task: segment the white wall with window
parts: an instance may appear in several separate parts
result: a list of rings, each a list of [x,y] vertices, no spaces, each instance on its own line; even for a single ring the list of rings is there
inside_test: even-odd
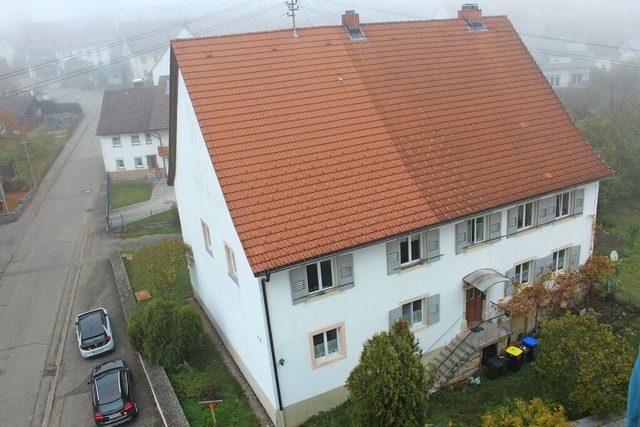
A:
[[[155,168],[161,176],[165,176],[168,171],[168,161],[159,155],[159,146],[168,147],[168,130],[134,133],[126,133],[118,135],[99,135],[105,170],[110,173],[113,179],[141,179],[146,178],[147,174]]]

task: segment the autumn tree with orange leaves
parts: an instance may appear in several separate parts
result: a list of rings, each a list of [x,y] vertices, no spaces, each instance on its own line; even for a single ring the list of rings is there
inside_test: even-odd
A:
[[[591,303],[594,295],[601,290],[602,286],[615,269],[614,263],[605,255],[593,254],[587,262],[574,271],[565,271],[545,274],[540,277],[531,285],[524,285],[516,283],[515,290],[505,305],[505,309],[519,317],[524,317],[530,314],[535,313],[535,327],[537,333],[541,314],[552,315],[575,306],[584,307]]]
[[[16,135],[23,135],[27,133],[27,128],[14,116],[4,110],[0,110],[0,137],[4,137]]]

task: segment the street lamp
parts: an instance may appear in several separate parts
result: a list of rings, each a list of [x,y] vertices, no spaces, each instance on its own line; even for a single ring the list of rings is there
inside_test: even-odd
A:
[[[21,143],[23,146],[25,151],[26,157],[30,172],[32,180],[33,187],[35,190],[36,184],[36,183],[31,164],[27,147],[28,142],[26,141],[22,141]]]
[[[0,204],[0,210],[4,210],[8,211],[8,204],[6,198],[6,193],[5,193],[2,181],[2,177],[0,174],[0,199],[1,197]]]

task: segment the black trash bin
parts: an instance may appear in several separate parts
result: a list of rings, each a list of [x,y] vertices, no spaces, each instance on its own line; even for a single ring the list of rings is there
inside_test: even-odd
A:
[[[528,360],[529,362],[535,360],[535,355],[536,349],[538,344],[536,339],[530,336],[526,336],[522,341],[525,346],[527,346],[530,350],[528,353]]]
[[[516,372],[520,370],[522,363],[522,357],[523,351],[519,347],[513,346],[508,346],[506,351],[508,358],[508,369],[513,372]]]
[[[503,354],[498,356],[493,356],[487,360],[488,372],[488,379],[495,379],[500,376],[506,371],[507,365],[507,358]]]
[[[525,365],[528,361],[529,363],[529,354],[531,350],[530,347],[527,346],[523,344],[517,347],[522,350],[521,361],[522,365]]]

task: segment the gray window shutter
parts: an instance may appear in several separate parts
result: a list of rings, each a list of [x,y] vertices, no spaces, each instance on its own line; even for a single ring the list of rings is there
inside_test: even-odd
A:
[[[580,245],[575,246],[571,247],[570,251],[570,255],[569,268],[572,272],[577,270],[579,266],[580,254]]]
[[[387,274],[390,275],[398,273],[400,268],[400,242],[397,240],[392,242],[388,242],[386,246],[387,256]]]
[[[402,307],[398,307],[390,311],[389,316],[389,326],[391,327],[395,322],[401,318],[402,318]]]
[[[538,206],[537,225],[543,225],[547,224],[551,222],[555,219],[555,196],[548,198],[538,200]]]
[[[536,280],[540,278],[547,270],[545,266],[546,260],[546,258],[539,258],[541,259],[536,259],[534,265],[535,265],[534,270],[535,274],[534,275],[534,280]]]
[[[460,223],[456,224],[455,230],[456,236],[456,254],[460,254],[460,253],[464,252],[464,248],[467,244],[467,222],[465,221]]]
[[[574,196],[574,207],[573,214],[576,215],[580,215],[583,213],[584,199],[584,189],[579,189],[575,191]]]
[[[511,236],[512,234],[516,233],[517,229],[517,224],[518,208],[516,207],[508,210],[508,217],[507,236]]]
[[[338,268],[338,272],[339,286],[343,289],[350,288],[354,286],[354,280],[353,263],[352,254],[345,255],[337,257]]]
[[[440,296],[437,294],[427,298],[427,324],[430,325],[436,323],[440,320],[440,311],[439,302]]]
[[[494,212],[490,215],[489,222],[489,240],[494,241],[500,239],[501,235],[501,224],[502,212],[498,211],[499,212]]]
[[[439,260],[440,256],[439,233],[439,229],[434,229],[436,230],[431,230],[427,231],[426,235],[427,241],[427,262],[434,262]]]
[[[505,282],[505,287],[504,294],[505,292],[505,297],[512,295],[514,291],[515,287],[515,268],[511,268],[513,269],[508,270],[505,275],[509,280],[510,278],[510,282],[506,283]]]
[[[293,304],[298,304],[306,301],[308,296],[307,288],[306,283],[306,271],[305,267],[300,267],[290,271],[290,276],[291,288]]]

